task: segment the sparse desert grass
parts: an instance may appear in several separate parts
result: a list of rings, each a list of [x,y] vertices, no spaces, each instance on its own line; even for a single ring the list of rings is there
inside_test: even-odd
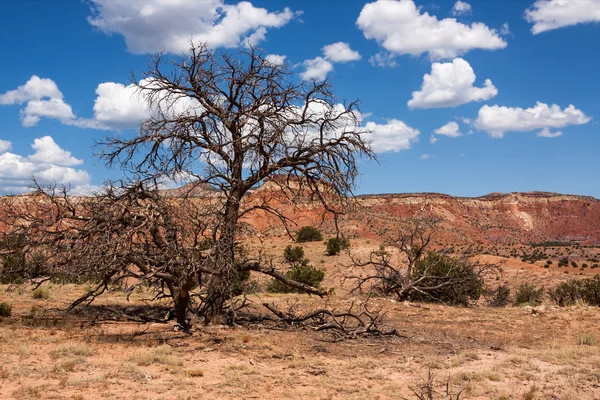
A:
[[[50,298],[50,290],[46,287],[43,286],[36,289],[32,292],[32,297],[35,299],[42,299],[46,300]]]
[[[191,377],[200,377],[204,376],[204,370],[199,368],[194,368],[196,369],[193,369],[185,371],[185,375]]]
[[[52,358],[56,358],[74,356],[89,356],[93,354],[93,348],[88,345],[84,343],[70,342],[71,343],[66,343],[57,347],[51,354]]]
[[[600,345],[587,343],[586,335],[600,341],[600,315],[598,309],[579,306],[559,308],[546,303],[546,313],[535,317],[517,307],[493,308],[483,307],[463,308],[395,302],[373,298],[373,307],[386,311],[386,323],[399,329],[403,337],[392,339],[370,339],[333,343],[327,334],[305,330],[283,331],[256,326],[245,327],[203,326],[196,324],[197,330],[189,336],[176,332],[167,324],[135,324],[123,321],[100,322],[91,326],[86,314],[55,316],[55,309],[62,308],[84,291],[83,285],[50,286],[51,297],[43,301],[33,299],[26,286],[8,292],[0,285],[0,302],[13,303],[13,317],[0,320],[0,398],[31,398],[80,399],[121,398],[144,399],[249,398],[258,394],[263,398],[321,398],[342,399],[399,398],[414,399],[407,388],[431,369],[441,381],[451,376],[454,389],[470,385],[461,398],[520,400],[536,385],[535,400],[556,397],[565,400],[600,398]],[[251,300],[260,307],[260,302],[272,302],[284,309],[295,302],[303,310],[324,306],[320,299],[297,295],[263,294]],[[128,304],[121,292],[111,292],[95,304],[113,308],[143,305],[150,293],[136,291]],[[506,281],[513,287],[527,278],[539,286],[554,287],[543,275],[531,279],[530,271],[514,271],[508,266]],[[337,286],[336,294],[328,300],[331,306],[341,310],[354,299]],[[30,314],[41,317],[40,321],[62,319],[74,322],[57,326],[27,322]],[[323,243],[306,244],[307,253],[313,261],[322,257]],[[548,270],[537,267],[551,279],[566,279],[561,271],[554,273],[554,266]],[[329,262],[324,268],[335,268]]]
[[[143,352],[138,352],[128,359],[140,366],[148,366],[152,364],[162,364],[172,366],[180,366],[184,364],[180,357],[173,355],[173,349],[167,345],[164,345],[149,349]]]
[[[585,335],[580,335],[577,339],[577,344],[581,346],[595,346],[597,342],[595,337],[591,335],[583,334]]]
[[[36,386],[24,385],[15,390],[12,394],[16,399],[37,399],[41,398],[42,391],[40,387]]]

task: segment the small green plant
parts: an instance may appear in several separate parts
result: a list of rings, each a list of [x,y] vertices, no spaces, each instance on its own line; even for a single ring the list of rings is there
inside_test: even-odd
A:
[[[575,280],[571,280],[566,282],[562,282],[555,288],[549,291],[550,298],[560,306],[569,306],[574,304],[583,297],[581,292],[582,288],[581,281]]]
[[[302,260],[301,262],[292,266],[292,268],[285,273],[285,276],[293,280],[315,288],[319,288],[321,282],[324,278],[324,271],[316,268],[312,265],[308,264],[308,260]],[[272,293],[302,293],[302,290],[291,287],[276,279],[273,279],[266,290]]]
[[[330,238],[326,243],[327,249],[326,251],[327,255],[332,256],[339,254],[341,251],[349,248],[350,244],[348,239],[344,237],[337,237],[335,238]]]
[[[312,226],[304,226],[298,231],[296,240],[301,243],[304,242],[308,242],[319,241],[323,240],[322,236],[319,230]]]
[[[50,295],[48,288],[44,287],[39,287],[32,292],[32,295],[34,299],[49,299]]]
[[[5,302],[0,302],[0,317],[10,317],[12,313],[12,305],[9,304]]]
[[[568,266],[569,263],[568,258],[561,258],[558,263],[559,267],[564,267]]]
[[[492,307],[504,307],[509,304],[510,300],[510,288],[505,284],[500,286],[492,292],[492,296],[488,303]]]
[[[529,304],[527,305],[535,306],[541,304],[541,300],[545,290],[543,286],[539,288],[532,284],[524,283],[519,286],[515,298],[515,304],[520,305]]]
[[[283,254],[286,261],[290,263],[296,263],[302,261],[304,258],[304,250],[302,246],[294,246],[288,245],[284,250]]]
[[[578,264],[574,261],[573,262],[572,260],[571,265],[573,268],[578,268]]]

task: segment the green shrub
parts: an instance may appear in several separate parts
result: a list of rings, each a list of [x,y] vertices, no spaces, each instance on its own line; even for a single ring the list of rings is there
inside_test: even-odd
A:
[[[508,305],[510,301],[510,289],[506,284],[500,286],[492,292],[492,296],[489,302],[489,306],[494,307],[504,307]]]
[[[341,251],[349,248],[350,244],[348,239],[344,237],[340,237],[338,238],[330,238],[326,243],[327,249],[326,251],[327,255],[332,256],[339,254]]]
[[[306,242],[319,241],[323,240],[322,236],[318,229],[312,226],[305,226],[298,231],[296,240],[299,242]]]
[[[304,258],[304,250],[302,246],[294,246],[288,245],[284,250],[283,254],[286,261],[290,263],[294,263],[302,261]]]
[[[573,262],[572,260],[571,265],[573,268],[578,268],[578,264],[574,261]]]
[[[545,289],[542,287],[539,288],[534,285],[528,283],[524,283],[519,286],[515,298],[515,304],[518,305],[528,304],[533,306],[541,304],[541,300]]]
[[[10,317],[12,313],[12,306],[9,304],[5,302],[0,302],[0,317]]]
[[[296,264],[289,270],[285,274],[288,278],[315,288],[319,288],[321,282],[324,278],[324,271],[316,268],[312,265],[308,264],[308,260],[302,260],[301,262]],[[302,293],[302,290],[291,287],[280,281],[274,278],[270,283],[267,290],[272,293]]]
[[[559,261],[558,265],[561,267],[566,266],[564,267],[568,266],[569,262],[568,263],[568,258],[561,258]]]
[[[457,305],[468,305],[470,301],[479,299],[483,291],[484,285],[483,277],[477,272],[473,264],[466,261],[453,258],[434,252],[429,252],[426,256],[417,261],[412,272],[411,280],[420,280],[420,285],[427,287],[439,286],[443,282],[447,284],[436,289],[427,291],[426,294],[416,291],[411,291],[409,295],[409,299],[415,301],[429,301],[442,302],[446,304]]]
[[[581,281],[577,280],[571,280],[566,282],[561,282],[556,288],[549,291],[550,298],[560,306],[569,306],[575,304],[577,300],[582,300],[582,288]]]

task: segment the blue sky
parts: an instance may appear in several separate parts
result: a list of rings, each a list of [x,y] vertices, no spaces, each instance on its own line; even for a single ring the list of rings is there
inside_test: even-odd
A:
[[[358,1],[255,0],[250,3],[215,0],[55,1],[3,0],[0,15],[0,44],[3,51],[0,91],[0,193],[20,193],[32,174],[44,181],[70,182],[77,192],[84,192],[120,175],[118,171],[109,171],[94,155],[93,143],[112,133],[132,134],[146,110],[131,94],[130,72],[140,72],[148,62],[147,53],[162,50],[178,53],[191,35],[217,47],[234,47],[250,38],[276,60],[284,59],[300,78],[329,78],[339,99],[360,99],[365,126],[373,131],[373,148],[379,153],[380,163],[362,164],[359,193],[409,192],[439,192],[463,196],[479,196],[487,193],[537,190],[600,196],[600,114],[600,0],[466,0],[400,0]]]

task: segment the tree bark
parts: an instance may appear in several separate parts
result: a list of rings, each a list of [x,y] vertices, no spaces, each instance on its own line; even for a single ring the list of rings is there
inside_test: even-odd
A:
[[[175,310],[176,320],[179,325],[185,329],[189,329],[189,325],[186,318],[187,314],[187,309],[189,302],[190,297],[189,296],[189,291],[185,288],[180,288],[175,298]]]

